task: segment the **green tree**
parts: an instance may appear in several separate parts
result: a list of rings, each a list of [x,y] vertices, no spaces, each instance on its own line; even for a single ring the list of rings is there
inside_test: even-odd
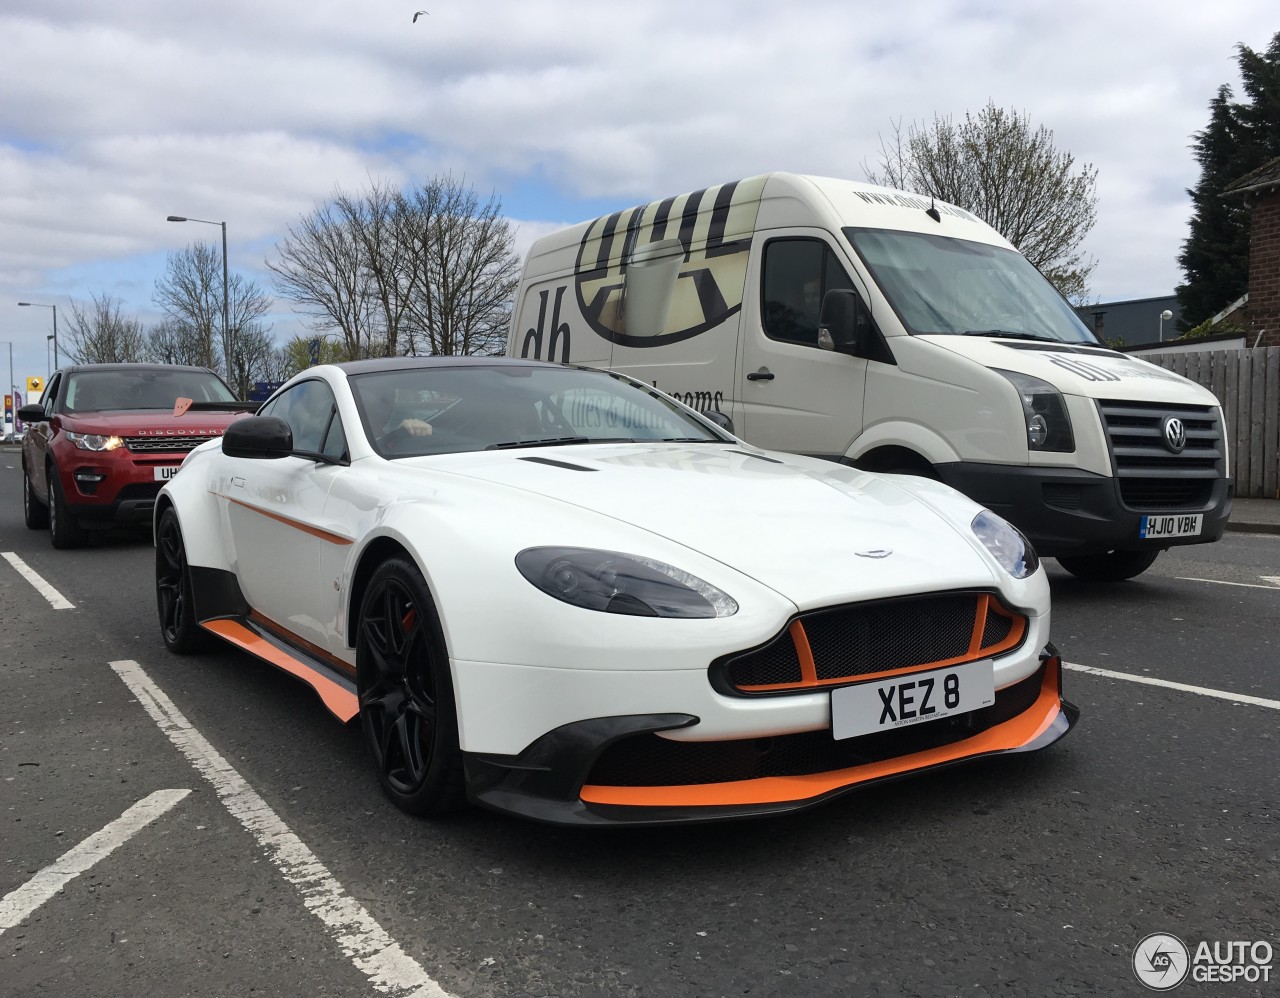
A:
[[[1087,163],[1077,167],[1073,155],[1054,147],[1052,131],[1043,126],[1033,130],[1027,114],[1000,108],[990,103],[975,115],[966,113],[962,123],[935,116],[931,125],[912,123],[904,134],[899,123],[891,142],[881,141],[881,172],[866,171],[870,181],[937,198],[968,210],[996,228],[1074,304],[1083,304],[1088,298],[1088,279],[1097,263],[1079,248],[1097,220],[1096,169]]]
[[[1193,136],[1193,153],[1202,170],[1196,187],[1188,190],[1193,208],[1188,237],[1178,258],[1186,281],[1176,289],[1180,310],[1180,329],[1189,331],[1247,293],[1250,215],[1243,198],[1222,193],[1234,181],[1280,155],[1280,33],[1275,34],[1267,51],[1259,53],[1241,44],[1236,49],[1246,102],[1234,102],[1232,88],[1223,84],[1211,102],[1209,124]]]

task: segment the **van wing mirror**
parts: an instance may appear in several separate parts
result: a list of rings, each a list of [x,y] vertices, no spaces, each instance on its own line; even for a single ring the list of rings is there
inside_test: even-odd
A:
[[[818,347],[891,364],[896,363],[887,343],[873,322],[868,307],[856,291],[849,289],[834,289],[827,292],[823,300],[818,331]]]
[[[857,292],[849,289],[834,289],[827,292],[822,303],[818,334],[818,343],[821,348],[848,353],[855,352],[858,345],[860,328],[869,325],[869,317]]]

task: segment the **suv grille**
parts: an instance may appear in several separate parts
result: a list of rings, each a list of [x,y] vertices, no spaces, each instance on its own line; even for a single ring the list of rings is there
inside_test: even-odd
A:
[[[138,453],[157,452],[187,452],[208,440],[216,438],[219,434],[200,434],[198,435],[130,436],[123,437],[124,446],[132,452]]]
[[[717,661],[712,667],[712,682],[725,693],[768,694],[813,690],[880,675],[908,672],[988,658],[1019,646],[1026,632],[1026,618],[1004,608],[991,593],[956,592],[855,604],[803,614],[792,621],[787,630],[765,646]]]
[[[1098,405],[1124,504],[1135,509],[1201,509],[1209,499],[1214,481],[1225,476],[1223,432],[1217,409],[1213,407],[1125,401],[1099,400]],[[1173,452],[1165,443],[1164,424],[1169,416],[1182,420],[1186,436],[1185,446],[1180,453]]]

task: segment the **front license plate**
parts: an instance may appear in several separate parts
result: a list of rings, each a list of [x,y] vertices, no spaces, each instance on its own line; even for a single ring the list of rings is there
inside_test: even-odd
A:
[[[178,471],[180,466],[159,466],[154,468],[154,480],[159,481],[166,481],[174,477]]]
[[[953,667],[863,683],[835,689],[831,692],[832,734],[835,739],[842,739],[939,719],[992,705],[995,698],[993,661],[988,659]]]
[[[1139,534],[1140,539],[1156,539],[1168,537],[1199,536],[1202,529],[1202,514],[1184,514],[1182,515],[1151,515],[1142,517]]]

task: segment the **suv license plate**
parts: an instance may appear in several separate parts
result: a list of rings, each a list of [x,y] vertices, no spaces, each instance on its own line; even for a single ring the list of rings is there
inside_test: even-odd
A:
[[[1150,515],[1141,517],[1139,539],[1157,539],[1167,537],[1196,536],[1201,534],[1203,519],[1201,514],[1184,514],[1180,515]]]
[[[180,466],[158,466],[154,468],[154,480],[159,481],[167,481],[175,476],[178,471]]]
[[[993,660],[987,659],[958,666],[878,680],[834,689],[831,694],[832,738],[842,739],[921,723],[975,710],[995,703]]]

